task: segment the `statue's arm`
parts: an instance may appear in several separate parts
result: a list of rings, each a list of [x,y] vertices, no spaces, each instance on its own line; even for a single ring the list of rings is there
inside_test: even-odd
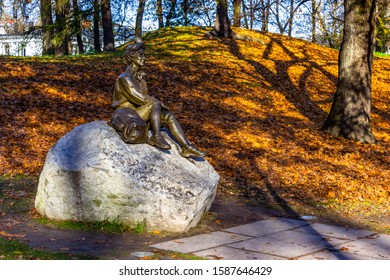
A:
[[[118,88],[121,94],[131,103],[138,106],[143,105],[149,102],[154,99],[154,98],[150,96],[145,92],[143,92],[137,89],[134,85],[134,83],[130,77],[122,77],[117,81],[119,84],[119,88]]]

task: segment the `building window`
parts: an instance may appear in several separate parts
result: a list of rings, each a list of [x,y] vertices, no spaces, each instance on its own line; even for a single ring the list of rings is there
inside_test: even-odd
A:
[[[26,45],[25,43],[21,43],[20,45],[19,43],[18,54],[20,56],[26,56]]]
[[[5,43],[3,47],[4,47],[4,54],[6,55],[10,55],[10,47],[8,43]]]

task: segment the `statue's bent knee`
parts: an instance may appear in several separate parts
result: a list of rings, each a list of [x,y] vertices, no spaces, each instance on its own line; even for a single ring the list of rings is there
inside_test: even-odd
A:
[[[165,119],[166,123],[171,124],[175,123],[177,121],[176,118],[175,114],[169,111],[165,114]]]

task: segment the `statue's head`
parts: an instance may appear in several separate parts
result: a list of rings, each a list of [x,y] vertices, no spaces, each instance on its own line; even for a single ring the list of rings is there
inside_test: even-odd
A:
[[[133,62],[136,56],[144,55],[145,51],[145,45],[141,42],[137,42],[127,46],[125,51],[125,55],[124,55],[127,62],[129,63]]]
[[[123,108],[115,111],[111,118],[111,119],[108,123],[116,130],[121,137],[124,142],[132,144],[137,144],[146,143],[148,138],[148,131],[146,122],[139,116],[137,112],[130,108]]]

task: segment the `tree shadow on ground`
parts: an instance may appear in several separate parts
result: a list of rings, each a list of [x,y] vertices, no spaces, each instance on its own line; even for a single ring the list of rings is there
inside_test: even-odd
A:
[[[229,40],[225,41],[233,55],[253,66],[256,72],[260,75],[270,84],[272,88],[282,93],[290,103],[294,105],[298,109],[301,114],[305,116],[314,123],[317,123],[326,118],[327,114],[317,104],[317,102],[312,101],[311,97],[308,93],[306,85],[308,79],[314,70],[318,70],[333,83],[335,84],[338,78],[327,71],[315,61],[314,61],[304,52],[306,57],[302,58],[298,58],[294,53],[284,46],[282,41],[274,37],[270,37],[270,41],[267,45],[266,49],[263,54],[263,60],[272,60],[275,64],[275,71],[272,71],[268,68],[257,61],[245,57],[241,52],[237,41],[233,40]],[[301,75],[299,81],[299,85],[297,85],[292,81],[289,73],[289,69],[300,64],[305,67],[305,71]],[[275,45],[281,47],[286,55],[288,56],[289,60],[283,59],[278,60],[270,58],[270,54]]]

